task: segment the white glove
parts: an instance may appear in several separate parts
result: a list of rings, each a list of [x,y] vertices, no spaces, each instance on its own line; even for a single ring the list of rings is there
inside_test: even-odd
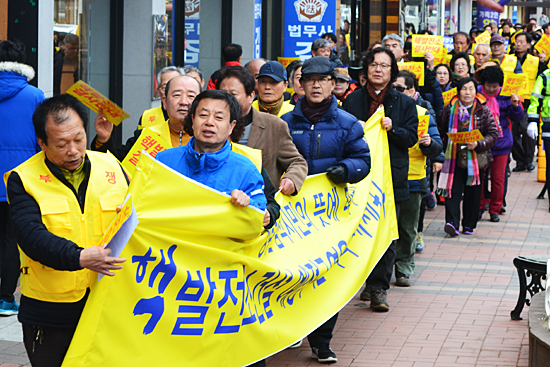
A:
[[[537,123],[535,122],[530,122],[527,128],[527,134],[531,139],[535,140],[538,136],[538,132]]]

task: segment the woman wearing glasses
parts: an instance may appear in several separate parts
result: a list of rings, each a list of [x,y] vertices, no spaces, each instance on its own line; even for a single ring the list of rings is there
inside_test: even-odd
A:
[[[449,66],[445,64],[440,64],[435,67],[436,75],[436,77],[441,87],[441,92],[445,92],[451,89],[452,75],[452,74],[451,70]]]
[[[458,86],[458,81],[462,79],[470,76],[469,72],[470,68],[470,62],[469,55],[464,52],[461,52],[454,54],[450,62],[450,67],[452,71],[453,79],[451,83],[451,88]]]

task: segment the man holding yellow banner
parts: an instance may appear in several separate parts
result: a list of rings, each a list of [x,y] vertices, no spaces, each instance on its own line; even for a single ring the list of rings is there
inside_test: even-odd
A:
[[[38,106],[33,116],[35,131],[42,151],[3,176],[7,187],[10,210],[21,254],[21,301],[19,320],[22,324],[24,344],[31,363],[35,367],[48,366],[60,366],[70,343],[92,286],[97,280],[98,273],[112,276],[126,259],[109,256],[111,251],[98,243],[103,233],[114,217],[116,206],[122,203],[128,187],[127,179],[118,161],[110,154],[86,151],[86,135],[87,113],[86,108],[72,96],[65,94],[48,99]]]
[[[356,118],[340,110],[336,98],[332,93],[335,84],[334,75],[334,69],[329,59],[322,56],[316,56],[305,61],[302,68],[302,76],[300,80],[305,92],[305,97],[297,102],[295,110],[282,116],[282,119],[288,123],[290,132],[296,146],[308,163],[308,175],[317,174],[326,172],[329,179],[335,184],[356,183],[364,179],[370,173],[370,157],[362,126]],[[309,343],[312,349],[312,357],[323,363],[332,363],[337,361],[337,357],[329,346],[338,315],[336,314],[308,336]]]
[[[167,83],[163,102],[166,107],[169,118],[166,122],[152,126],[142,130],[136,130],[133,137],[129,138],[125,144],[116,148],[111,138],[111,134],[114,126],[99,113],[95,121],[95,126],[97,135],[92,142],[92,150],[104,152],[110,151],[121,161],[125,160],[128,154],[134,145],[140,141],[143,134],[153,134],[174,147],[185,145],[189,140],[191,136],[184,132],[183,123],[192,102],[196,96],[200,93],[201,87],[199,82],[195,79],[186,75],[174,77]]]

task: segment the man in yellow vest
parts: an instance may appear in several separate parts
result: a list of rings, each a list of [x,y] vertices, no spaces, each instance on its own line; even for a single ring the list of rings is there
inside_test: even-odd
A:
[[[162,123],[168,119],[168,116],[163,101],[165,97],[165,89],[168,82],[169,81],[176,76],[185,75],[184,69],[173,66],[168,66],[163,68],[158,72],[156,77],[157,81],[157,92],[161,100],[161,105],[144,111],[138,122],[138,129],[146,128],[157,124]]]
[[[523,96],[524,100],[523,105],[525,111],[529,109],[531,94],[534,88],[536,79],[547,67],[544,61],[546,56],[543,52],[538,58],[530,54],[532,38],[530,34],[522,31],[515,36],[515,55],[522,64],[523,72],[528,76],[528,82],[526,92]],[[534,158],[535,148],[536,142],[528,136],[527,131],[528,122],[526,113],[521,121],[512,125],[513,143],[512,152],[512,156],[516,162],[516,166],[513,170],[514,172],[525,171],[531,171],[535,169]]]
[[[506,48],[503,36],[497,34],[492,36],[490,42],[490,46],[492,54],[492,59],[498,62],[503,70],[504,74],[513,74],[511,73],[519,74],[523,72],[522,70],[521,63],[517,59],[516,55],[509,55],[505,54]]]
[[[152,126],[148,128],[173,147],[185,145],[189,141],[190,137],[184,130],[184,120],[193,101],[200,92],[200,85],[198,81],[191,77],[183,75],[175,77],[167,83],[163,102],[166,107],[168,116],[168,120],[163,123]],[[105,152],[110,151],[122,162],[144,130],[136,130],[133,136],[127,140],[126,144],[116,148],[111,138],[111,134],[113,129],[113,125],[105,119],[102,113],[99,113],[95,121],[95,126],[97,135],[92,142],[92,150]]]
[[[269,113],[278,117],[280,117],[284,114],[293,110],[294,106],[289,101],[285,101],[283,93],[284,93],[288,85],[287,78],[287,73],[282,64],[276,61],[268,61],[261,68],[257,78],[258,82],[258,99],[252,103],[252,107],[259,111]]]
[[[36,367],[61,365],[92,286],[98,280],[98,273],[113,276],[113,270],[121,269],[125,259],[110,256],[111,250],[98,242],[116,214],[117,205],[122,204],[128,188],[128,181],[118,161],[110,154],[86,151],[87,109],[72,96],[64,94],[49,99],[38,106],[33,116],[33,123],[41,151],[5,175],[10,211],[21,255],[21,303],[18,317],[23,329],[23,339],[31,364]]]

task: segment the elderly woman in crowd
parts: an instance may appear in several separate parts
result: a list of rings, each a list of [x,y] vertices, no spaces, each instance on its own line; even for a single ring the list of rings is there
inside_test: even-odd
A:
[[[435,67],[436,77],[439,82],[441,87],[441,91],[443,92],[447,91],[451,89],[452,75],[452,74],[451,70],[449,66],[445,64],[440,64]]]
[[[469,77],[470,63],[469,55],[464,52],[459,52],[452,56],[450,63],[450,68],[453,74],[453,80],[451,83],[451,89],[457,86],[459,80],[464,78]]]
[[[353,91],[350,87],[350,77],[347,68],[335,68],[334,71],[335,85],[333,91],[334,96],[337,98],[339,104],[341,104],[349,94]]]
[[[443,110],[437,120],[438,128],[443,139],[445,159],[438,184],[438,193],[445,196],[446,216],[445,232],[452,237],[459,236],[460,212],[460,204],[464,193],[463,204],[463,217],[462,222],[463,234],[472,235],[478,221],[479,207],[481,196],[484,167],[480,168],[480,163],[486,163],[490,157],[490,151],[497,139],[497,130],[492,113],[477,97],[477,84],[473,78],[465,77],[457,82],[457,94]],[[480,131],[483,136],[481,140],[464,144],[457,144],[450,140],[446,133],[458,133],[476,130]]]
[[[510,97],[500,95],[501,88],[504,80],[504,74],[499,65],[485,67],[479,74],[481,84],[477,89],[487,101],[486,105],[492,113],[498,133],[498,137],[495,144],[491,149],[491,153],[493,160],[490,165],[491,191],[489,205],[490,222],[498,222],[502,207],[503,202],[506,176],[506,168],[509,154],[513,144],[513,139],[511,129],[512,122],[518,122],[523,118],[524,112],[520,103],[520,97],[514,94]],[[485,202],[482,190],[480,210],[483,210]]]
[[[301,84],[300,83],[300,79],[302,75],[301,71],[302,69],[303,61],[299,60],[294,60],[288,65],[286,69],[288,77],[289,83],[288,87],[293,89],[294,93],[291,97],[289,103],[295,105],[296,103],[305,93]]]

